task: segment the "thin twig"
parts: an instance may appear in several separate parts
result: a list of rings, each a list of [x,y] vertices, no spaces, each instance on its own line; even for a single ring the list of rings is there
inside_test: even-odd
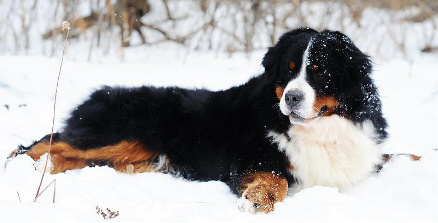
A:
[[[53,198],[53,203],[55,203],[56,193],[56,179],[54,179],[54,188],[53,195],[52,200]]]
[[[66,46],[69,34],[70,28],[70,24],[66,21],[64,21],[63,24],[62,30],[64,31],[66,28],[67,32],[64,42],[63,51],[63,52],[61,60],[60,67],[58,74],[57,82],[56,85],[54,98],[53,113],[52,125],[49,143],[49,146],[47,156],[45,163],[44,169],[37,191],[34,201],[35,203],[37,199],[45,190],[45,188],[40,194],[40,191],[45,174],[47,170],[48,161],[50,158],[50,154],[53,138],[54,126],[56,113],[56,109],[57,95],[59,83],[62,67],[63,62],[66,49]],[[53,197],[53,204],[55,201],[55,193]],[[54,193],[56,192],[56,187],[55,188]],[[49,187],[53,182],[49,184]],[[56,185],[56,181],[55,180],[55,185]],[[48,185],[46,188],[47,189]]]
[[[20,203],[22,203],[20,195],[18,191],[17,192],[17,193]]]

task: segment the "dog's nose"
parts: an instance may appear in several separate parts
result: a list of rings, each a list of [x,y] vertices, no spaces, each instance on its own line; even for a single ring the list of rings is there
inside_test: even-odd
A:
[[[287,105],[291,108],[295,107],[296,106],[303,100],[304,96],[303,92],[299,90],[289,90],[285,95],[285,99],[286,105]]]

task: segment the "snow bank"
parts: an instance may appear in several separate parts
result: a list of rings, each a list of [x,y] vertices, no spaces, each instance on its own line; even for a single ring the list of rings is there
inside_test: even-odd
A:
[[[237,207],[237,199],[223,182],[191,182],[168,175],[155,173],[147,173],[133,175],[118,173],[107,167],[86,168],[55,175],[46,175],[45,186],[53,179],[57,181],[56,204],[51,203],[52,188],[48,189],[35,204],[33,200],[41,173],[34,169],[33,162],[29,157],[21,156],[10,162],[7,168],[0,166],[0,222],[97,222],[105,220],[95,212],[97,207],[119,211],[119,216],[109,221],[118,222],[220,222],[224,221],[263,222],[438,222],[438,152],[434,151],[438,146],[438,123],[436,112],[438,101],[438,89],[436,57],[424,56],[410,63],[398,59],[386,64],[376,64],[375,78],[383,100],[383,109],[390,125],[390,137],[382,150],[389,153],[412,153],[423,156],[421,161],[416,162],[400,157],[387,164],[381,173],[371,177],[361,184],[341,193],[335,188],[313,187],[286,198],[284,202],[277,204],[274,212],[268,215],[262,214],[254,215],[240,212]],[[144,85],[166,86],[175,85],[184,87],[220,90],[243,83],[251,76],[263,71],[259,65],[264,52],[257,52],[248,59],[245,55],[236,54],[231,57],[219,54],[192,52],[186,54],[175,45],[168,44],[157,47],[140,47],[127,49],[127,63],[121,63],[110,59],[92,63],[65,61],[60,85],[55,129],[60,130],[68,113],[94,89],[103,84],[135,86]],[[0,60],[0,164],[4,163],[7,156],[18,144],[28,144],[49,132],[51,127],[53,95],[60,60],[34,56],[24,57],[2,56]]]

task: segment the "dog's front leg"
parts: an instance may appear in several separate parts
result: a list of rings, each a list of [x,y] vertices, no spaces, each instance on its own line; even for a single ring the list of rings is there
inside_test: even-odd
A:
[[[255,172],[257,173],[247,174],[242,177],[240,181],[240,188],[239,195],[241,196],[239,200],[239,209],[242,211],[247,211],[253,213],[262,212],[266,213],[270,212],[274,210],[274,204],[283,200],[287,194],[288,186],[287,180],[283,177],[274,173],[260,172]]]

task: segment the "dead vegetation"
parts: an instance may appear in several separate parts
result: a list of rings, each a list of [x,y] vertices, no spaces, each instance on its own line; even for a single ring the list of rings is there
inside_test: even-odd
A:
[[[46,154],[47,156],[45,160],[44,168],[40,181],[34,200],[35,203],[39,197],[53,184],[54,189],[53,193],[52,202],[55,203],[56,193],[56,179],[55,179],[48,185],[42,190],[41,189],[45,174],[47,172],[48,168],[48,162],[50,158],[50,152],[52,144],[54,131],[55,120],[56,116],[56,112],[57,96],[62,67],[66,50],[66,47],[69,36],[69,33],[71,29],[70,24],[68,21],[64,21],[61,27],[61,31],[66,33],[64,42],[63,47],[63,51],[60,64],[55,90],[54,97],[53,111],[52,124],[50,136],[48,152]]]
[[[174,42],[186,45],[193,49],[211,49],[225,51],[231,54],[237,51],[250,52],[259,49],[264,49],[275,42],[280,35],[287,30],[301,26],[310,26],[317,29],[331,28],[348,33],[361,45],[371,41],[374,45],[367,47],[372,55],[381,53],[381,46],[392,44],[398,49],[397,54],[408,56],[410,52],[409,43],[412,35],[411,30],[415,28],[418,41],[417,52],[434,52],[437,47],[435,32],[429,30],[437,30],[438,1],[434,0],[307,0],[184,0],[96,0],[83,0],[73,1],[57,0],[53,6],[48,7],[44,17],[54,21],[67,20],[73,24],[71,38],[89,42],[89,55],[99,49],[108,53],[111,46],[122,47],[144,44],[151,45],[166,41]],[[33,39],[39,34],[45,45],[52,45],[44,48],[45,54],[53,55],[62,35],[60,28],[48,23],[41,27],[35,27],[40,16],[43,4],[40,0],[26,1],[0,2],[0,6],[4,9],[5,15],[0,17],[0,50],[7,53],[28,52]],[[372,22],[369,15],[364,19],[366,14],[378,14],[384,11],[387,16],[375,17]],[[383,32],[387,38],[382,38]]]
[[[96,206],[96,212],[97,214],[102,216],[103,219],[108,220],[116,218],[118,215],[119,217],[119,211],[112,211],[111,209],[107,208],[105,209],[107,210],[103,210],[98,206]]]

